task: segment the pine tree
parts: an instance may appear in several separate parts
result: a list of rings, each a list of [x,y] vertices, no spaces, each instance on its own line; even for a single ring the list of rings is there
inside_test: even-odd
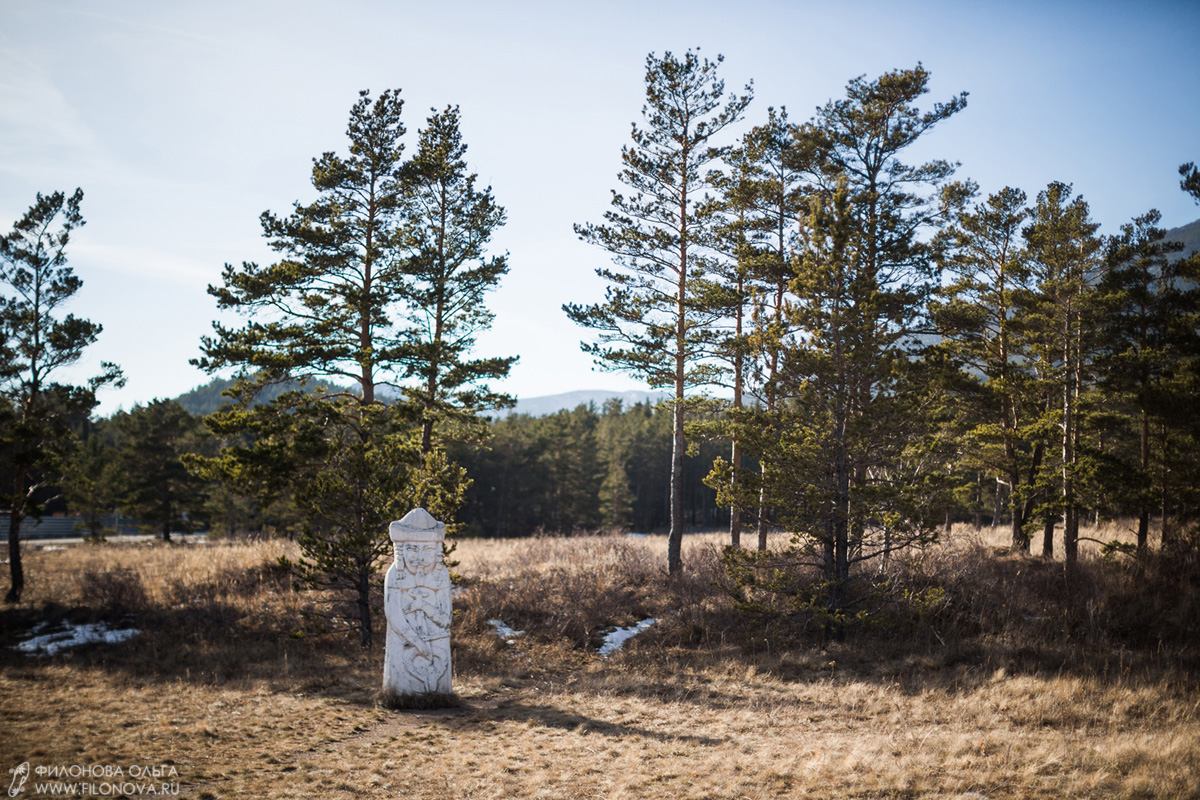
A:
[[[828,103],[802,133],[814,151],[818,188],[807,215],[809,233],[787,299],[786,316],[798,332],[783,353],[776,412],[748,411],[742,430],[766,468],[761,474],[782,525],[793,532],[792,548],[769,568],[793,576],[797,569],[817,567],[825,580],[805,588],[790,587],[801,603],[839,632],[855,602],[852,566],[930,538],[935,531],[929,473],[945,471],[931,456],[936,450],[923,405],[930,396],[927,379],[914,373],[917,363],[912,357],[926,299],[933,283],[930,253],[919,234],[939,224],[939,206],[920,188],[934,189],[948,180],[955,167],[941,160],[914,167],[903,164],[898,155],[930,129],[965,106],[965,94],[922,114],[913,104],[927,88],[928,74],[920,67],[888,73],[873,81],[851,80],[846,99]],[[728,562],[735,573],[751,562],[733,554]]]
[[[714,63],[689,50],[681,60],[670,53],[647,56],[645,127],[632,126],[633,145],[623,148],[620,181],[634,193],[627,196],[615,192],[604,224],[578,224],[575,229],[582,240],[610,251],[618,268],[596,270],[609,284],[604,302],[592,305],[565,304],[563,309],[574,322],[597,331],[599,341],[582,346],[606,368],[631,372],[644,378],[651,387],[671,387],[673,408],[673,438],[668,569],[674,575],[682,570],[684,419],[687,392],[711,381],[706,359],[712,354],[716,336],[712,326],[722,311],[698,295],[698,286],[710,271],[704,248],[711,246],[713,210],[704,195],[707,168],[723,154],[712,141],[739,118],[750,101],[750,86],[744,95],[725,98],[724,82],[716,76],[721,57]]]
[[[118,460],[123,486],[121,501],[123,510],[144,525],[155,529],[164,542],[170,542],[172,531],[195,530],[203,520],[207,490],[203,479],[188,471],[183,460],[187,454],[198,452],[204,435],[202,423],[173,400],[155,400],[143,406],[135,406],[131,411],[118,413],[110,420],[118,435]]]
[[[796,137],[785,110],[768,109],[768,121],[750,130],[726,158],[728,169],[710,180],[717,189],[726,222],[719,231],[728,266],[718,270],[731,301],[732,330],[720,349],[729,365],[733,391],[732,407],[735,417],[742,407],[747,393],[770,412],[776,406],[776,383],[782,346],[789,332],[783,315],[788,286],[793,277],[792,256],[797,246],[798,222],[803,218],[806,184],[803,171],[811,168],[811,154]],[[755,515],[759,551],[767,549],[766,495],[762,494]],[[736,425],[731,430],[731,479],[737,481],[742,459]],[[731,545],[740,546],[740,507],[731,507]]]
[[[967,406],[969,448],[978,462],[1001,477],[1010,490],[1011,538],[1013,550],[1027,550],[1030,542],[1024,521],[1031,506],[1027,481],[1031,471],[1036,471],[1034,448],[1040,438],[1036,403],[1030,408],[1032,388],[1020,333],[1019,298],[1030,289],[1030,270],[1020,233],[1028,212],[1025,192],[1008,187],[970,208],[957,211],[953,226],[944,232],[939,243],[945,254],[941,265],[950,278],[931,305],[934,322],[943,341],[940,349],[949,354],[957,368],[965,371],[958,394]],[[947,196],[950,207],[959,205],[963,199]]]
[[[1078,554],[1080,451],[1082,434],[1080,402],[1093,380],[1091,363],[1095,353],[1095,283],[1098,271],[1101,240],[1095,235],[1099,226],[1090,219],[1090,209],[1082,197],[1072,197],[1072,187],[1055,181],[1039,194],[1025,232],[1036,293],[1030,297],[1029,308],[1023,312],[1026,328],[1035,334],[1035,343],[1031,350],[1047,388],[1046,417],[1057,421],[1059,432],[1058,466],[1061,489],[1057,503],[1064,521],[1063,543],[1066,560],[1073,564]],[[1052,503],[1046,516],[1044,555],[1050,555],[1055,513]]]
[[[58,381],[61,371],[79,361],[85,349],[96,341],[103,327],[62,311],[83,284],[67,263],[66,250],[72,232],[84,224],[80,208],[84,192],[78,189],[69,198],[62,192],[36,196],[36,201],[8,234],[0,238],[0,409],[0,448],[7,451],[12,477],[11,492],[0,498],[10,508],[8,539],[11,584],[5,602],[19,602],[25,584],[20,545],[20,526],[25,517],[41,511],[34,494],[51,483],[71,442],[70,420],[86,417],[96,405],[95,390],[107,384],[123,384],[118,366],[102,361],[100,373],[82,386]]]
[[[63,466],[61,480],[65,500],[72,511],[83,518],[83,525],[78,525],[85,533],[85,538],[92,541],[105,541],[105,532],[101,517],[118,508],[122,481],[116,448],[103,433],[98,432],[92,425],[88,425],[80,442],[73,447]]]
[[[306,520],[300,540],[305,557],[295,568],[307,584],[345,589],[355,596],[362,645],[369,648],[372,640],[369,589],[379,561],[388,550],[387,523],[410,510],[399,504],[416,502],[446,521],[461,501],[466,477],[438,448],[421,449],[421,430],[410,427],[411,411],[400,404],[383,404],[377,387],[395,384],[414,367],[410,333],[398,322],[411,289],[400,226],[406,204],[400,93],[387,90],[373,101],[365,90],[350,111],[348,158],[328,152],[313,161],[312,182],[320,197],[283,218],[266,211],[261,218],[264,235],[283,259],[265,268],[252,263],[225,267],[222,286],[208,287],[220,307],[245,314],[249,321],[238,330],[214,323],[215,336],[203,339],[203,357],[194,362],[210,372],[233,366],[240,378],[230,393],[239,401],[209,418],[210,429],[234,442],[217,458],[194,462],[201,473],[220,478],[266,502],[282,495],[291,496]],[[352,381],[353,389],[287,391],[268,404],[251,404],[263,387],[295,380]]]
[[[291,215],[281,218],[267,210],[260,216],[264,236],[283,259],[266,267],[245,261],[240,268],[225,264],[221,285],[208,287],[220,307],[252,317],[244,327],[236,329],[214,322],[214,336],[202,339],[203,357],[193,362],[210,373],[230,365],[241,369],[235,395],[243,396],[257,392],[261,385],[297,378],[324,378],[336,383],[353,382],[364,404],[374,403],[380,381],[401,366],[403,338],[394,321],[405,279],[395,254],[397,215],[402,203],[401,177],[404,128],[400,118],[403,104],[398,91],[388,90],[373,101],[364,90],[352,109],[347,133],[351,143],[349,158],[327,152],[313,161],[312,182],[320,197],[310,205],[295,204]]]
[[[632,445],[633,433],[628,422],[629,418],[620,399],[612,398],[605,401],[596,429],[598,455],[603,473],[599,499],[602,525],[610,530],[628,531],[632,525],[634,496],[631,488],[627,465],[633,454]]]
[[[1195,198],[1198,204],[1200,204],[1200,171],[1193,162],[1189,162],[1179,166],[1179,173],[1182,177],[1181,184],[1181,189]]]
[[[508,270],[506,256],[486,256],[486,245],[505,220],[505,210],[495,203],[490,188],[476,189],[476,174],[468,173],[457,106],[431,115],[420,135],[416,154],[405,166],[400,241],[407,252],[403,264],[407,327],[401,357],[404,378],[415,378],[418,384],[405,386],[405,394],[422,409],[422,452],[432,450],[434,422],[460,426],[476,423],[478,411],[512,406],[512,397],[488,390],[485,381],[505,378],[517,357],[469,359],[478,332],[490,326],[493,316],[483,305],[484,294],[495,287]]]
[[[1179,440],[1186,424],[1178,411],[1193,408],[1195,399],[1178,396],[1185,383],[1178,380],[1200,352],[1197,323],[1200,312],[1200,261],[1176,257],[1183,246],[1165,240],[1166,232],[1157,226],[1162,216],[1155,209],[1123,226],[1120,234],[1106,242],[1104,275],[1099,287],[1102,316],[1102,354],[1098,365],[1104,387],[1129,402],[1134,410],[1137,439],[1137,459],[1125,473],[1123,483],[1134,488],[1131,509],[1137,517],[1137,555],[1146,558],[1150,518],[1153,510],[1173,506],[1164,478],[1169,471],[1156,468],[1172,448],[1165,439]],[[1158,438],[1151,435],[1154,428],[1161,432]],[[1155,437],[1162,443],[1156,448]]]

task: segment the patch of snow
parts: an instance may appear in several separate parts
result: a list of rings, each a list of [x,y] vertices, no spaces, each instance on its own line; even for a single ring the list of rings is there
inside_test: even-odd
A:
[[[641,533],[631,532],[627,534],[628,538],[642,539],[647,538],[651,535],[647,533]]]
[[[139,629],[111,629],[104,623],[74,625],[68,622],[63,624],[64,630],[34,636],[12,647],[30,656],[52,656],[65,649],[95,642],[116,643],[125,641],[140,633]],[[46,628],[44,621],[33,628],[32,633],[37,634]]]
[[[65,546],[53,545],[41,545],[34,548],[41,551],[58,551],[65,550],[68,548]]]
[[[605,635],[603,643],[599,650],[599,654],[606,657],[621,649],[626,642],[658,621],[654,618],[647,618],[630,627],[624,628],[616,628]]]
[[[515,630],[508,626],[503,621],[496,619],[492,619],[487,622],[494,628],[497,635],[506,640],[506,642],[511,643],[515,637],[522,635],[526,632],[524,631]]]

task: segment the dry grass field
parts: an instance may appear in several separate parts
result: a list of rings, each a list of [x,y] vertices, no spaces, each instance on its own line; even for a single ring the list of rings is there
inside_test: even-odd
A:
[[[1078,574],[1068,575],[1061,564],[1003,553],[1004,538],[961,528],[943,544],[908,558],[896,579],[915,587],[943,585],[947,599],[939,608],[892,614],[888,626],[858,630],[836,643],[802,627],[757,622],[737,612],[719,588],[718,536],[688,536],[684,579],[666,577],[664,538],[592,537],[462,541],[457,552],[465,586],[455,601],[455,686],[463,705],[436,711],[390,711],[379,703],[382,651],[362,652],[347,624],[314,614],[318,597],[295,591],[276,559],[295,554],[287,541],[177,545],[86,545],[26,551],[28,592],[20,605],[0,610],[0,765],[41,767],[157,765],[178,774],[164,788],[192,798],[792,798],[1200,798],[1200,695],[1195,638],[1149,635],[1130,599],[1157,589],[1128,564],[1100,560],[1091,546]],[[139,628],[143,633],[122,643],[90,644],[38,659],[11,649],[39,623],[65,621]],[[601,631],[650,617],[660,620],[611,657],[597,655]],[[494,634],[490,618],[527,631],[509,643]],[[1180,598],[1170,596],[1150,609],[1156,615],[1179,613]],[[99,784],[102,778],[59,777],[61,784]],[[50,782],[32,775],[24,797]],[[1122,533],[1108,529],[1085,534],[1104,541]]]

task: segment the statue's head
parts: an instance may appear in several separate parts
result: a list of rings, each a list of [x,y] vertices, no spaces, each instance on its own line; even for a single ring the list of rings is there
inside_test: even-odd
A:
[[[395,547],[396,560],[411,572],[419,574],[428,574],[440,563],[445,525],[435,520],[424,509],[416,508],[402,519],[391,523],[389,533]]]

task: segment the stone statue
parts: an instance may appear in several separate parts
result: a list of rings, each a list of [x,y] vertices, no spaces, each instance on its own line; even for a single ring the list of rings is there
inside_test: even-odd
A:
[[[435,520],[424,509],[416,508],[400,520],[391,523],[389,532],[396,556],[385,577],[384,600],[387,629],[383,684],[384,692],[398,695],[451,694],[451,664],[450,629],[452,616],[449,573],[443,562],[441,549],[446,525]]]

